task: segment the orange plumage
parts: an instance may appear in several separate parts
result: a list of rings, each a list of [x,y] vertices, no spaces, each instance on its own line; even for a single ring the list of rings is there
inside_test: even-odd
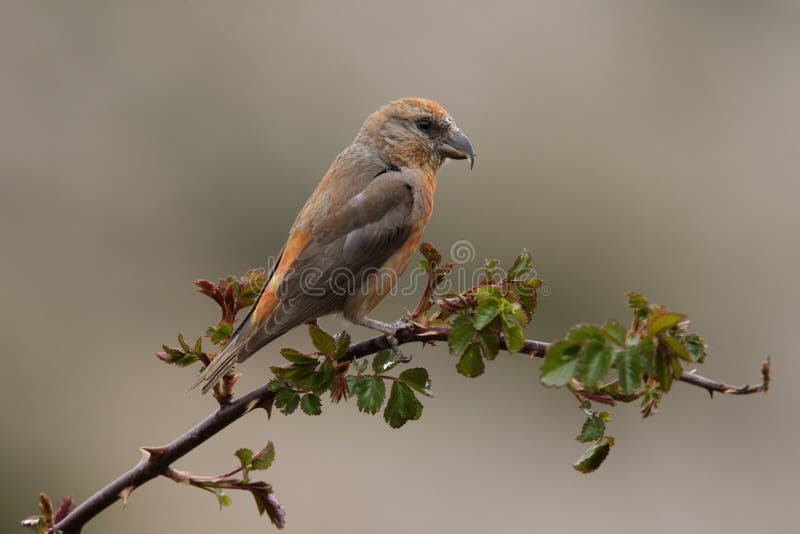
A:
[[[367,118],[352,144],[339,154],[297,217],[286,244],[257,301],[225,347],[202,374],[195,385],[203,383],[203,392],[207,391],[232,367],[293,327],[331,313],[342,313],[349,321],[393,335],[395,326],[368,319],[366,315],[386,296],[405,269],[432,214],[437,172],[447,158],[474,161],[474,153],[469,141],[446,111],[436,101],[420,98],[403,98],[385,105]]]

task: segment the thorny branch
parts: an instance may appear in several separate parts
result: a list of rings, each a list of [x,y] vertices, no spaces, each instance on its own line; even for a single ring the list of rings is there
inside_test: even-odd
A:
[[[236,399],[225,402],[215,411],[189,430],[164,447],[142,448],[143,458],[135,466],[89,498],[53,526],[53,531],[68,534],[77,534],[87,522],[120,499],[126,500],[132,491],[156,477],[175,474],[170,465],[254,409],[261,408],[270,413],[275,394],[268,389],[267,385],[263,385]],[[735,386],[722,383],[691,372],[682,372],[679,381],[702,388],[712,394],[716,392],[739,395],[768,391],[770,376],[769,359],[762,366],[763,382],[755,385]],[[452,331],[449,327],[437,326],[425,326],[414,324],[397,332],[396,337],[399,344],[420,342],[424,344],[448,340]],[[351,346],[338,361],[351,361],[369,356],[391,347],[385,336],[376,336]],[[522,349],[518,352],[534,357],[543,357],[550,343],[525,339]],[[500,346],[505,349],[505,343],[501,335]]]

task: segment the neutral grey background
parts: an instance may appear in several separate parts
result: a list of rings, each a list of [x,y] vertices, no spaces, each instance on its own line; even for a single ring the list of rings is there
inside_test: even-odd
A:
[[[797,267],[800,256],[797,203],[800,126],[800,9],[791,1],[658,1],[410,2],[59,2],[6,0],[0,9],[0,332],[3,348],[0,524],[5,532],[34,509],[38,490],[83,499],[138,460],[138,446],[164,444],[213,409],[213,400],[185,392],[194,372],[164,367],[152,354],[180,331],[193,338],[216,319],[213,306],[193,290],[191,279],[244,272],[280,249],[295,214],[339,150],[350,142],[365,115],[392,98],[414,95],[436,98],[453,114],[480,154],[473,172],[454,162],[441,171],[435,214],[425,237],[446,251],[455,240],[470,239],[478,257],[512,258],[521,247],[530,248],[549,292],[527,334],[552,340],[575,322],[628,318],[623,295],[633,288],[690,315],[713,349],[702,373],[736,383],[758,381],[760,360],[772,354],[776,382],[769,396],[709,399],[704,391],[678,384],[656,417],[642,422],[634,405],[616,410],[611,429],[618,443],[601,472],[583,477],[569,467],[583,448],[572,440],[582,421],[569,395],[537,384],[538,363],[504,355],[478,380],[461,378],[445,349],[414,349],[416,362],[431,369],[436,398],[426,401],[423,419],[397,431],[343,403],[318,418],[251,415],[176,465],[196,473],[213,474],[231,468],[236,447],[277,443],[277,463],[266,475],[288,510],[288,532],[551,532],[790,532],[796,522],[798,446]],[[259,532],[271,530],[247,496],[234,495],[234,505],[219,513],[211,496],[163,479],[135,491],[126,510],[115,505],[84,532]],[[308,346],[300,330],[246,363],[241,390],[262,382],[279,346]],[[376,317],[395,319],[411,299],[384,301]],[[323,325],[338,330],[342,320],[330,317]]]

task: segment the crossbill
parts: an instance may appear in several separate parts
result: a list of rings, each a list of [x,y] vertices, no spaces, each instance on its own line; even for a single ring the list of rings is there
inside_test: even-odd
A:
[[[401,98],[380,108],[366,119],[352,143],[338,155],[296,218],[288,239],[258,298],[227,344],[200,376],[194,386],[203,383],[202,392],[207,392],[238,362],[242,362],[268,343],[295,327],[332,313],[340,313],[352,323],[380,331],[391,339],[399,326],[370,319],[366,316],[390,291],[413,255],[433,210],[437,171],[447,159],[468,160],[472,169],[475,154],[469,140],[460,130],[450,115],[435,101],[421,98]]]

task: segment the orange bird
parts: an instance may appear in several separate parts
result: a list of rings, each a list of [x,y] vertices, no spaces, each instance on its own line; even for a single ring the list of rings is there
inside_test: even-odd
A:
[[[352,144],[339,154],[297,217],[286,243],[256,302],[224,348],[199,377],[195,385],[201,384],[205,394],[238,362],[244,361],[261,348],[294,327],[332,313],[341,313],[350,322],[383,332],[392,342],[400,323],[388,324],[365,317],[390,291],[412,257],[432,213],[437,171],[447,159],[468,159],[472,169],[475,156],[472,146],[448,113],[435,101],[419,98],[402,98],[383,106],[366,119]]]

